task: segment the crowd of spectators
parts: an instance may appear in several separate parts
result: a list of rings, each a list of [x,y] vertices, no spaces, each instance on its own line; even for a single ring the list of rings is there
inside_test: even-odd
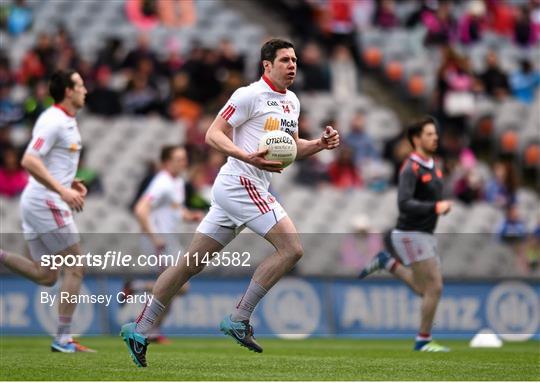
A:
[[[357,34],[372,25],[388,30],[399,26],[411,28],[420,25],[426,30],[424,44],[440,51],[442,56],[432,111],[441,121],[441,153],[449,182],[446,189],[456,198],[467,204],[479,201],[486,201],[506,211],[506,223],[519,221],[520,217],[514,208],[519,184],[515,161],[507,157],[495,162],[490,172],[479,172],[479,154],[471,146],[468,116],[471,103],[467,101],[475,94],[484,93],[498,100],[512,97],[524,103],[531,103],[540,84],[540,73],[526,60],[519,63],[519,70],[506,74],[500,65],[495,50],[487,53],[485,71],[474,73],[467,58],[458,54],[451,44],[476,44],[488,29],[514,41],[517,46],[528,47],[540,41],[540,0],[533,0],[518,7],[502,0],[459,2],[429,0],[417,2],[417,8],[408,14],[406,19],[396,13],[396,2],[392,0],[369,1],[330,0],[326,2],[272,2],[273,8],[294,16],[292,24],[299,58],[298,77],[293,90],[299,93],[327,93],[333,96],[337,104],[354,98],[361,89],[364,67],[359,50]],[[156,114],[168,119],[182,121],[191,162],[188,200],[192,207],[207,207],[208,191],[224,159],[220,154],[210,150],[204,142],[204,135],[215,114],[235,89],[256,79],[259,73],[249,73],[244,55],[226,37],[216,46],[206,46],[194,40],[186,51],[173,37],[168,41],[166,56],[158,55],[144,30],[152,27],[144,24],[133,48],[127,49],[124,41],[113,36],[106,38],[93,60],[83,59],[65,26],[58,25],[55,32],[40,32],[33,48],[26,53],[17,67],[12,66],[5,47],[0,48],[0,146],[2,150],[0,169],[0,195],[10,197],[19,195],[28,177],[17,163],[28,136],[17,132],[29,130],[41,112],[53,103],[47,92],[47,78],[57,68],[75,68],[82,76],[88,89],[87,111],[106,117]],[[366,169],[376,169],[385,161],[392,165],[393,173],[381,188],[395,183],[400,165],[411,150],[403,133],[378,144],[366,131],[366,121],[370,110],[357,110],[343,131],[343,146],[331,157],[320,155],[297,162],[294,179],[297,183],[314,187],[332,187],[350,190],[364,188],[381,189],[380,178],[368,176]],[[22,34],[31,27],[32,13],[23,0],[0,9],[0,26],[13,36]],[[83,164],[79,174],[93,184],[91,192],[104,193],[99,176]],[[321,127],[311,126],[305,112],[300,118],[299,127],[301,137],[317,137]],[[454,18],[453,8],[460,4],[465,10],[458,20]],[[20,90],[24,90],[25,97],[15,97]],[[195,19],[181,21],[189,24]],[[155,170],[150,165],[149,175]]]

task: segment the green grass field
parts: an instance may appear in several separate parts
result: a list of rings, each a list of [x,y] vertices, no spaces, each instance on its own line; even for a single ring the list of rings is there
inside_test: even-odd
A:
[[[385,340],[315,339],[295,341],[260,339],[265,351],[259,355],[248,351],[227,338],[195,339],[177,338],[169,345],[151,345],[147,356],[149,367],[145,369],[135,367],[119,337],[104,337],[88,338],[82,343],[99,351],[95,354],[62,354],[49,352],[49,338],[11,337],[0,337],[0,380],[134,380],[138,381],[155,380],[536,380],[540,379],[540,342],[507,343],[500,349],[470,349],[465,341],[447,341],[442,343],[451,347],[453,352],[446,354],[419,353],[411,351],[411,341]]]

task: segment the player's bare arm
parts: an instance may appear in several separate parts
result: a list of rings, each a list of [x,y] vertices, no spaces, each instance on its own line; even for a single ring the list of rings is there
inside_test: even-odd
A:
[[[325,149],[330,150],[337,148],[340,144],[340,139],[339,134],[332,126],[327,126],[319,139],[313,140],[307,140],[299,138],[297,131],[294,136],[297,146],[297,158],[304,158],[312,155],[320,151]]]
[[[21,164],[32,176],[47,188],[59,194],[63,201],[65,201],[70,207],[76,211],[82,211],[84,204],[84,195],[78,190],[64,187],[49,173],[42,160],[37,156],[32,154],[26,153],[23,157]]]
[[[232,128],[222,116],[217,116],[206,133],[206,143],[217,150],[229,156],[231,156],[256,167],[262,170],[273,172],[280,172],[282,168],[281,162],[265,160],[264,156],[267,152],[267,150],[252,153],[248,153],[236,146],[230,138],[232,135]]]
[[[151,240],[156,249],[160,250],[165,247],[165,241],[160,236],[153,232],[150,223],[151,199],[146,196],[142,196],[137,202],[135,206],[134,211],[135,215],[143,233],[147,234]]]

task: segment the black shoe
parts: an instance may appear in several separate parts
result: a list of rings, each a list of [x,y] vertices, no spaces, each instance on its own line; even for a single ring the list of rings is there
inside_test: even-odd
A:
[[[259,353],[263,351],[262,347],[257,343],[254,336],[253,327],[249,323],[249,321],[232,321],[231,316],[227,316],[220,322],[220,330],[225,334],[230,336],[236,340],[239,344],[247,348],[252,351]]]

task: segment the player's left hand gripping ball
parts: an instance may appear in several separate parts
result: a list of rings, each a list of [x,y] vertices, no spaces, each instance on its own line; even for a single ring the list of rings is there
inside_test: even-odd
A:
[[[339,133],[334,129],[330,126],[326,126],[325,130],[320,140],[321,143],[324,148],[329,150],[337,148],[340,144],[340,142]]]

